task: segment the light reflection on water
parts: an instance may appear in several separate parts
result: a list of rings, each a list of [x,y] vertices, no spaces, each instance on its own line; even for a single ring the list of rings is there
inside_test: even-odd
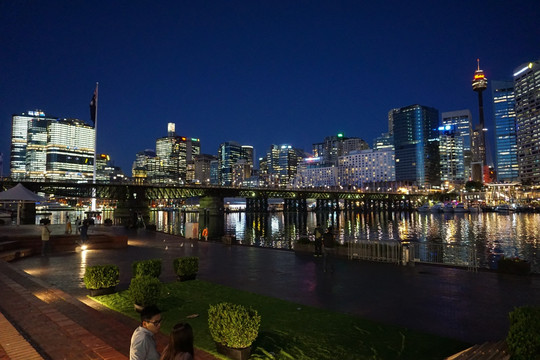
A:
[[[540,214],[522,213],[501,214],[497,213],[461,214],[383,213],[374,213],[349,215],[342,211],[338,216],[327,214],[323,216],[313,212],[302,214],[277,212],[262,214],[231,213],[224,215],[224,226],[226,234],[235,236],[239,243],[245,245],[290,249],[294,241],[302,235],[313,233],[317,221],[323,225],[332,224],[332,219],[335,228],[339,229],[337,239],[342,243],[353,240],[404,241],[427,244],[449,244],[475,246],[481,264],[486,264],[491,254],[502,254],[506,257],[516,257],[530,261],[533,272],[540,272],[539,238],[540,234]],[[183,234],[183,214],[178,211],[163,212],[158,210],[154,215],[158,230],[176,234]],[[186,222],[198,222],[197,213],[187,213]]]

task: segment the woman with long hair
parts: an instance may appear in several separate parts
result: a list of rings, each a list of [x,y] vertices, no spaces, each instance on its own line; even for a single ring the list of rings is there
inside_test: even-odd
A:
[[[187,323],[179,323],[174,326],[169,337],[169,342],[162,354],[161,360],[194,360],[193,333],[193,328]]]

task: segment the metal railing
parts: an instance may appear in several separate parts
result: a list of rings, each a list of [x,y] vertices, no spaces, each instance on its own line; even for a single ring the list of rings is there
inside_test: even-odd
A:
[[[465,267],[470,271],[477,272],[479,265],[476,248],[471,246],[454,244],[424,243],[411,243],[413,244],[408,244],[411,261],[418,263],[426,263],[446,265]]]
[[[359,240],[348,241],[348,259],[358,259],[371,261],[386,262],[398,264],[401,262],[403,257],[402,252],[402,244],[396,241],[381,241]]]
[[[411,263],[425,263],[464,267],[469,271],[477,272],[479,265],[476,248],[467,245],[447,244],[421,243],[402,243],[398,241],[381,241],[359,240],[350,239],[347,243],[347,254],[349,259],[357,259],[371,261],[384,262],[405,265]]]

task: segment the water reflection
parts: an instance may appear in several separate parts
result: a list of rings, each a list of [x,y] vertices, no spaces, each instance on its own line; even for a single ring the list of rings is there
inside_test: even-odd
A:
[[[342,243],[353,240],[404,241],[425,244],[451,244],[456,246],[446,256],[458,257],[467,255],[461,245],[474,246],[481,265],[486,266],[494,254],[502,254],[506,257],[516,257],[530,261],[533,272],[540,272],[540,260],[538,236],[540,232],[540,214],[523,213],[497,214],[499,213],[459,214],[385,213],[351,214],[343,212],[336,214],[318,214],[314,212],[300,214],[299,213],[236,213],[224,214],[224,234],[235,236],[238,243],[245,245],[289,249],[299,237],[312,234],[317,224],[324,226],[332,225],[336,228],[337,240]],[[198,213],[183,213],[179,211],[153,211],[151,216],[156,224],[158,230],[174,234],[184,234],[187,224],[198,222]]]

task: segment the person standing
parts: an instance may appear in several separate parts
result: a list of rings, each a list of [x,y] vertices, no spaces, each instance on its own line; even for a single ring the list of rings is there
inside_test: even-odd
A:
[[[160,310],[156,305],[144,307],[141,313],[141,324],[134,332],[131,338],[129,360],[160,360],[160,354],[158,353],[155,340],[154,335],[158,333],[160,329],[162,319]]]
[[[329,269],[332,273],[334,271],[333,262],[334,248],[335,246],[333,230],[332,226],[329,226],[323,237],[323,246],[324,244],[323,258],[324,272],[327,272]]]
[[[88,219],[85,219],[83,222],[81,227],[80,228],[81,243],[84,244],[88,239],[88,233],[89,223]]]
[[[170,334],[168,344],[164,350],[160,360],[194,360],[193,332],[192,327],[187,323],[178,323],[173,328]]]
[[[318,257],[322,256],[322,249],[323,235],[324,231],[323,231],[322,227],[318,226],[314,229],[315,243],[315,252],[314,257]]]
[[[66,215],[66,224],[65,233],[67,234],[71,234],[72,232],[72,227],[69,215]]]
[[[80,232],[81,222],[80,218],[78,216],[76,219],[75,226],[76,230],[76,234],[78,234]]]
[[[41,234],[42,246],[42,256],[46,256],[50,254],[50,242],[49,244],[50,239],[50,235],[51,231],[48,226],[48,219],[45,219],[42,224]]]

